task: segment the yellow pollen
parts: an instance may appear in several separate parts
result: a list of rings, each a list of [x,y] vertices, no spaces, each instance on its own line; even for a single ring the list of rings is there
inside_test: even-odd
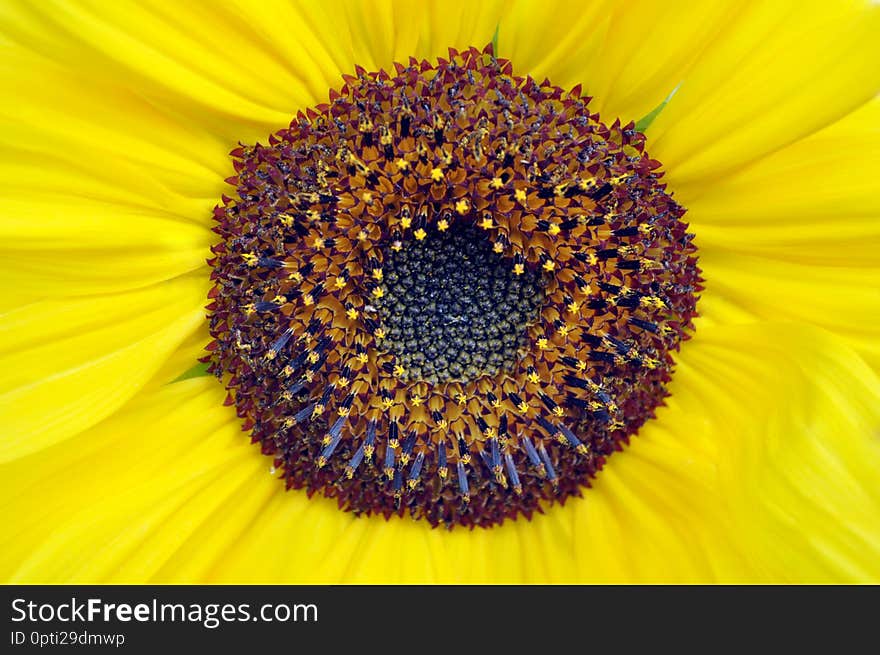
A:
[[[243,253],[242,257],[248,266],[255,266],[259,260],[258,256],[252,253]]]
[[[549,228],[548,231],[550,235],[555,236],[559,234],[561,230],[561,229],[558,224],[554,223],[552,223]]]
[[[523,401],[517,406],[518,411],[522,413],[528,413],[530,407],[527,402]]]
[[[341,289],[345,287],[347,282],[346,281],[343,277],[337,277],[335,280],[335,286],[337,289]]]
[[[320,249],[324,248],[325,242],[323,238],[319,237],[315,237],[314,241],[313,246],[316,249]]]
[[[661,309],[666,307],[665,303],[660,297],[656,296],[644,296],[640,298],[640,305],[645,306],[649,306]]]
[[[398,364],[394,366],[393,373],[396,377],[403,377],[405,373],[405,370],[403,366],[399,364]]]
[[[398,158],[395,163],[397,168],[402,171],[406,170],[409,166],[409,162],[402,158]]]
[[[362,194],[362,198],[365,204],[371,204],[373,200],[373,196],[372,192],[368,191],[366,191]]]
[[[382,298],[384,295],[384,290],[380,287],[375,287],[372,292],[372,295],[376,298]]]
[[[524,265],[518,263],[514,265],[513,270],[514,274],[519,275],[525,274],[524,273]]]
[[[537,384],[540,380],[540,377],[537,372],[532,372],[527,375],[527,378],[529,382],[533,384]]]
[[[526,204],[527,196],[525,190],[521,189],[517,189],[515,192],[515,199],[522,204]]]
[[[375,332],[375,337],[380,340],[385,338],[386,334],[385,330],[382,328],[378,328]]]
[[[278,217],[281,224],[288,228],[291,227],[294,221],[294,218],[288,214],[284,213],[280,213]]]
[[[490,186],[496,190],[502,188],[504,183],[500,177],[493,177],[493,178],[490,183]]]
[[[357,309],[353,308],[349,308],[346,313],[347,318],[352,321],[357,319],[359,317],[359,313]]]
[[[494,227],[494,223],[491,217],[487,216],[481,220],[480,226],[484,229],[491,229]]]
[[[586,179],[580,179],[578,182],[578,186],[580,190],[584,191],[588,190],[594,186],[595,186],[596,182],[595,178],[588,178]]]
[[[458,214],[462,215],[466,213],[469,209],[469,202],[465,199],[460,199],[455,205],[455,209]]]
[[[438,168],[433,168],[430,174],[433,181],[438,182],[444,178],[444,174],[442,169]]]
[[[378,281],[382,281],[384,276],[383,269],[379,268],[377,268],[373,270],[371,274],[374,279]]]
[[[440,232],[447,230],[449,228],[449,224],[448,220],[444,219],[438,220],[437,227]]]
[[[549,271],[553,271],[555,268],[555,262],[549,259],[543,264],[542,268],[545,270]]]
[[[412,221],[411,217],[405,216],[401,218],[401,226],[403,229],[407,229],[411,226],[412,222]]]
[[[547,350],[549,346],[549,343],[547,338],[541,338],[538,339],[536,343],[538,348],[541,350]]]
[[[418,228],[414,233],[415,238],[420,241],[424,239],[427,235],[426,231],[422,228]]]

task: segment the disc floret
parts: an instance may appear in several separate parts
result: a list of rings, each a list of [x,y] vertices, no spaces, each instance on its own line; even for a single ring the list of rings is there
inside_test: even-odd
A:
[[[245,426],[293,487],[324,492],[355,513],[408,513],[435,523],[489,526],[578,492],[662,401],[673,366],[672,354],[691,329],[700,282],[695,251],[681,208],[664,189],[658,164],[644,152],[645,138],[630,125],[601,123],[581,94],[513,75],[511,63],[471,48],[433,64],[417,60],[395,65],[395,73],[356,71],[326,103],[299,114],[290,127],[271,136],[267,145],[243,145],[233,151],[235,193],[214,210],[221,242],[212,249],[211,371],[223,377]]]

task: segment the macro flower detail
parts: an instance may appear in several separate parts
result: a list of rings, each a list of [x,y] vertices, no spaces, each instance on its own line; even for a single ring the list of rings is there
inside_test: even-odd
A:
[[[769,583],[880,582],[880,66],[880,6],[877,2],[540,0],[381,2],[370,0],[116,0],[4,0],[1,13],[0,266],[4,283],[0,297],[0,509],[4,518],[0,570],[4,582],[59,583]]]
[[[358,69],[326,103],[299,113],[289,127],[270,136],[267,145],[241,145],[232,152],[235,176],[226,181],[236,189],[213,212],[220,241],[213,248],[210,302],[210,371],[224,379],[243,426],[275,462],[288,487],[320,491],[354,513],[410,514],[436,525],[490,526],[578,493],[662,403],[673,368],[672,353],[690,333],[701,283],[695,247],[679,206],[661,183],[660,163],[646,155],[644,136],[631,124],[604,124],[577,87],[569,91],[513,73],[511,62],[495,57],[491,47],[450,52],[435,64],[413,58],[389,72]]]

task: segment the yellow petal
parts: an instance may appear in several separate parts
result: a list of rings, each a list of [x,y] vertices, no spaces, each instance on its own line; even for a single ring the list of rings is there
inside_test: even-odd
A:
[[[239,500],[230,496],[250,474],[254,460],[246,456],[251,448],[231,415],[218,407],[223,395],[215,379],[201,378],[167,386],[159,395],[142,395],[114,417],[74,438],[2,467],[8,476],[4,481],[4,516],[9,509],[12,518],[4,530],[2,552],[4,577],[34,580],[106,580],[112,578],[145,581],[213,510],[223,507],[231,511]],[[250,491],[260,491],[257,484]]]
[[[133,292],[93,297],[35,302],[4,314],[0,323],[0,418],[4,432],[0,452],[0,460],[21,457],[76,434],[108,416],[139,390],[158,370],[166,357],[204,321],[204,308],[207,283],[200,274],[176,279]]]
[[[814,582],[877,582],[880,578],[880,478],[877,465],[880,449],[880,380],[854,352],[820,329],[782,323],[718,329],[684,347],[673,399],[696,410],[701,406],[715,427],[711,446],[716,450],[717,486],[740,551],[739,558],[718,561],[718,576],[731,581]],[[686,386],[685,380],[695,377],[722,383]]]
[[[193,159],[205,142],[128,90],[96,84],[80,72],[70,72],[13,49],[0,65],[0,78],[9,91],[0,102],[0,139],[5,155],[0,165],[0,271],[5,287],[32,298],[118,291],[148,285],[202,267],[209,253],[211,209],[221,191],[226,148],[215,141],[207,152],[215,151],[216,172]]]
[[[564,0],[523,0],[514,4],[501,20],[499,32],[499,55],[511,59],[516,73],[531,75],[539,80],[548,77],[552,83],[567,89],[582,83],[584,93],[594,97],[591,106],[609,124],[619,116],[623,122],[640,119],[664,100],[685,78],[691,67],[711,45],[739,7],[739,3],[723,2],[700,3],[647,1],[574,3]]]
[[[720,323],[780,319],[811,323],[841,335],[880,371],[880,330],[875,317],[880,315],[880,176],[876,162],[880,160],[880,103],[876,99],[832,125],[700,189],[688,189],[680,197],[697,238],[708,289],[699,309],[708,320]]]
[[[389,66],[393,59],[443,54],[447,47],[489,43],[501,14],[501,2],[471,3],[464,0],[424,3],[387,3],[342,1],[291,3],[278,0],[219,4],[202,0],[181,6],[155,2],[11,3],[3,17],[9,38],[21,47],[67,66],[72,62],[98,82],[137,89],[138,95],[175,114],[196,129],[205,129],[224,138],[231,148],[238,140],[252,141],[288,124],[294,111],[327,99],[328,88],[341,86],[341,74],[352,72],[356,63],[366,67]]]
[[[880,241],[880,100],[875,99],[826,128],[777,151],[710,184],[677,192],[678,200],[688,208],[688,217],[703,249],[759,255],[799,264],[859,268],[880,267],[877,254]]]
[[[880,28],[880,6],[860,0],[817,3],[785,1],[742,3],[724,31],[703,53],[685,77],[681,87],[650,128],[650,153],[668,168],[670,187],[681,193],[691,187],[700,187],[838,120],[880,91],[880,41],[876,37]]]
[[[0,272],[3,287],[32,298],[74,296],[131,289],[172,278],[184,272],[204,268],[204,259],[209,256],[210,232],[204,227],[183,223],[137,209],[68,197],[41,194],[27,198],[0,198],[0,239]]]

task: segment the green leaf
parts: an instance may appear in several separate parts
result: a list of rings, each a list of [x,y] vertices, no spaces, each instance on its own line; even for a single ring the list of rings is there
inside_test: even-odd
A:
[[[209,375],[208,370],[208,364],[206,363],[199,362],[171,382],[173,383],[197,377],[205,376]]]
[[[493,56],[497,57],[499,53],[498,46],[499,31],[500,27],[500,23],[497,23],[495,31],[492,40]]]
[[[640,132],[645,132],[669,102],[681,86],[680,82],[658,106],[636,122],[635,129]]]

